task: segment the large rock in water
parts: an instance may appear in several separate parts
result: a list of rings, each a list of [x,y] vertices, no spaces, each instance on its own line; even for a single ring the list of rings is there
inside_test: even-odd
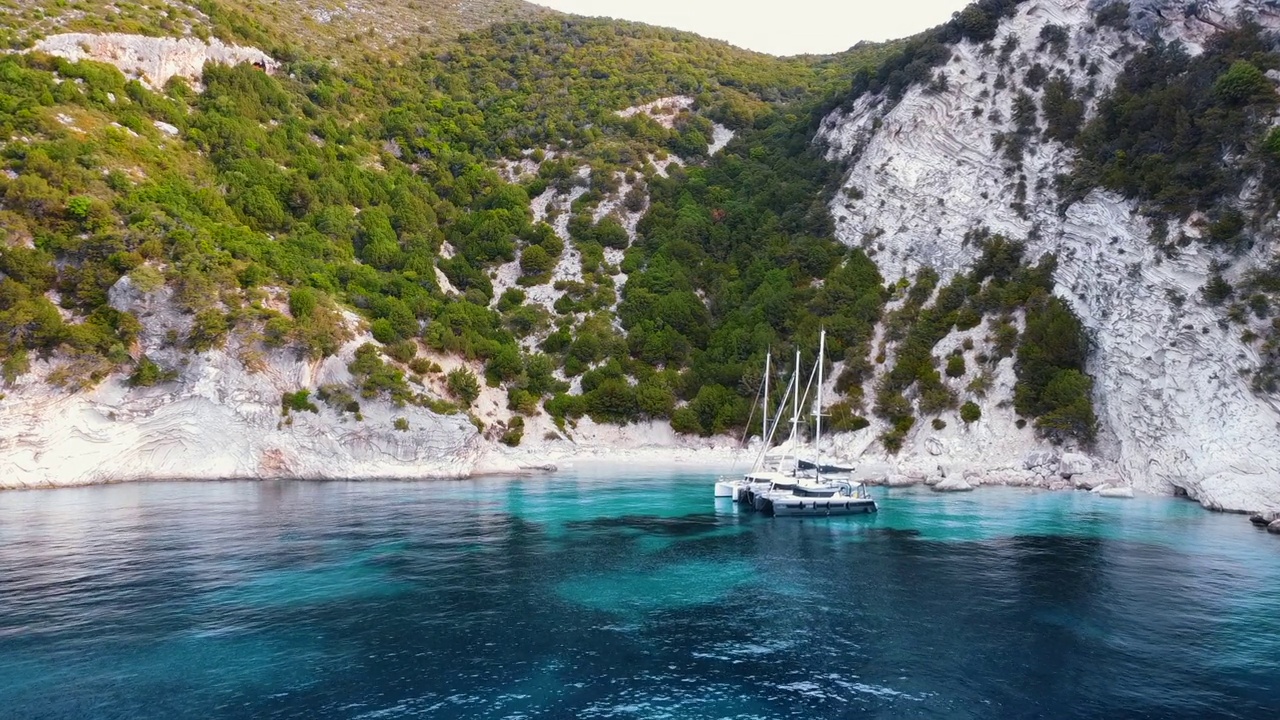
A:
[[[963,492],[974,490],[973,486],[962,478],[947,478],[932,486],[933,490],[939,492]]]
[[[1272,522],[1267,526],[1267,530],[1269,533],[1276,534],[1280,535],[1280,519],[1279,519]]]
[[[1134,497],[1134,492],[1132,488],[1128,487],[1105,487],[1096,491],[1099,496],[1107,498],[1121,498],[1128,499]]]

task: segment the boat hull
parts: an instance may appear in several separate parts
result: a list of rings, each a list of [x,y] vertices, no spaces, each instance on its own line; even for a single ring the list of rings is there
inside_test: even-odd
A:
[[[878,509],[874,500],[869,498],[844,497],[826,498],[792,497],[770,499],[770,508],[774,516],[812,516],[819,517],[876,513]]]

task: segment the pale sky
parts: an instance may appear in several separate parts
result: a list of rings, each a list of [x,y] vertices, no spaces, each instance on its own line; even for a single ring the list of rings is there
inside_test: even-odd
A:
[[[725,40],[741,47],[779,55],[839,52],[862,40],[877,41],[905,37],[944,22],[956,11],[968,4],[969,0],[754,0],[532,0],[538,4],[566,12],[592,16],[606,16],[691,31],[707,37]]]

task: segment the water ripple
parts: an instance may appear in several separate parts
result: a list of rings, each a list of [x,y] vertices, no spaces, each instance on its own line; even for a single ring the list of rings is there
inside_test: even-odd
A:
[[[568,474],[556,477],[436,483],[261,483],[156,484],[0,494],[0,718],[622,718],[1069,717],[1258,717],[1273,709],[1280,679],[1280,548],[1236,517],[1207,514],[1185,502],[1151,498],[1119,503],[1082,494],[989,489],[957,497],[910,491],[884,491],[878,516],[788,523],[715,508],[708,496],[709,478],[674,475],[619,477]]]

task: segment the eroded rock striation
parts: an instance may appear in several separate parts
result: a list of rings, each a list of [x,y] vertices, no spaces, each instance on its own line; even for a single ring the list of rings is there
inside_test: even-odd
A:
[[[456,477],[470,475],[491,448],[465,416],[444,416],[411,406],[396,409],[388,403],[364,402],[363,421],[320,405],[317,412],[282,413],[282,394],[327,383],[345,383],[351,380],[347,367],[361,339],[350,342],[336,355],[315,363],[297,358],[291,350],[275,351],[264,357],[256,372],[245,367],[235,338],[223,349],[189,356],[167,340],[170,330],[186,331],[192,320],[173,306],[169,287],[142,293],[126,275],[111,289],[112,306],[135,313],[144,327],[140,351],[164,366],[180,368],[175,379],[148,387],[130,387],[123,376],[113,376],[92,391],[75,393],[49,385],[40,367],[22,378],[0,405],[0,488],[56,486],[157,479],[274,478],[395,478]],[[395,418],[406,418],[408,430],[394,429]]]
[[[1259,357],[1222,319],[1222,311],[1197,300],[1215,260],[1230,263],[1227,276],[1238,277],[1275,253],[1274,233],[1244,257],[1226,256],[1192,245],[1175,258],[1157,257],[1148,223],[1133,202],[1100,190],[1060,211],[1053,178],[1072,169],[1072,149],[1037,135],[1029,141],[1019,174],[1009,174],[993,135],[1011,128],[1016,88],[998,83],[998,72],[983,46],[966,40],[953,47],[951,60],[938,70],[946,76],[945,87],[912,87],[898,103],[870,94],[825,118],[820,135],[832,159],[848,165],[842,188],[831,205],[840,241],[869,250],[889,282],[929,265],[946,278],[967,270],[981,251],[965,234],[980,227],[1026,241],[1032,257],[1053,252],[1058,258],[1055,293],[1068,301],[1085,325],[1093,346],[1090,368],[1102,432],[1091,463],[1116,472],[1138,489],[1163,494],[1182,492],[1211,508],[1235,511],[1280,506],[1280,412],[1275,399],[1254,393],[1247,375]],[[1083,0],[1033,0],[1001,24],[991,46],[1015,45],[1016,66],[1024,70],[1034,62],[1069,78],[1079,87],[1092,83],[1097,89],[1086,110],[1089,114],[1121,70],[1125,58],[1154,34],[1198,52],[1215,27],[1200,17],[1228,23],[1242,11],[1267,28],[1280,27],[1280,10],[1265,2],[1134,2],[1128,31],[1096,25],[1092,15],[1101,5]],[[1037,446],[1029,431],[986,433],[980,424],[969,438],[957,439],[952,450],[966,458],[980,452],[997,464],[1010,465]],[[1048,24],[1068,30],[1067,48],[1059,54],[1038,40]],[[904,446],[905,456],[924,456],[926,431],[917,427]],[[1074,476],[1078,461],[1071,458],[1063,469]],[[870,445],[860,454],[876,456]]]

